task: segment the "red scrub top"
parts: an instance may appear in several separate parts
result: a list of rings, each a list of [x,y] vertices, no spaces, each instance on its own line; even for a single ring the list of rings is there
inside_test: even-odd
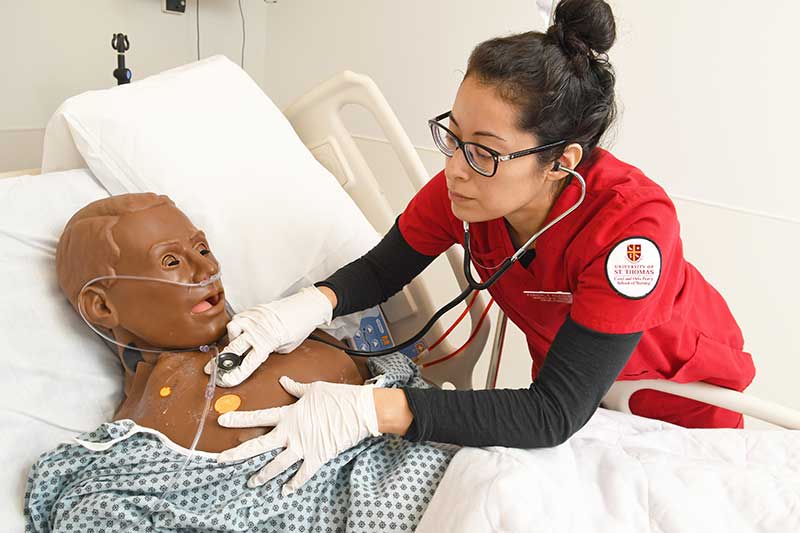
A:
[[[618,380],[664,379],[683,383],[701,381],[741,391],[751,383],[755,373],[751,355],[743,351],[743,336],[724,299],[684,257],[675,208],[665,191],[638,169],[619,160],[603,149],[597,148],[575,169],[586,179],[587,195],[582,205],[535,241],[536,256],[527,269],[517,262],[488,290],[504,312],[525,333],[532,360],[532,376],[535,380],[557,332],[568,313],[576,323],[596,331],[615,334],[643,331],[641,339]],[[463,239],[463,223],[453,215],[447,193],[444,170],[417,193],[399,219],[399,228],[406,241],[421,254],[436,256]],[[650,390],[637,392],[630,401],[633,413],[689,427],[742,427],[742,415],[683,398]],[[497,266],[516,251],[503,218],[470,224],[473,264],[483,281],[495,271],[483,268]],[[574,204],[580,196],[580,184],[574,179],[560,194],[549,214],[547,223]],[[523,291],[560,291],[572,293],[572,303],[551,302],[526,295]]]

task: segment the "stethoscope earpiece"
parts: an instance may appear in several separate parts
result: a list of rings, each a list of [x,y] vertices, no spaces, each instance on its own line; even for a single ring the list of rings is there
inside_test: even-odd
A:
[[[561,165],[560,161],[555,161],[552,169],[553,171],[557,171],[561,170]]]

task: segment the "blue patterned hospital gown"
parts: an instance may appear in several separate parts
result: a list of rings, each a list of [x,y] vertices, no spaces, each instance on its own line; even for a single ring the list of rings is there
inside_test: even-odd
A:
[[[174,482],[164,501],[158,502],[185,460],[185,455],[166,446],[158,436],[143,431],[130,420],[104,424],[94,431],[80,436],[80,440],[98,445],[76,443],[64,444],[40,457],[29,474],[25,500],[26,532],[63,531],[67,532],[144,531],[180,530],[185,531],[255,531],[308,533],[331,532],[414,531],[457,447],[430,443],[412,443],[395,436],[370,438],[326,464],[306,485],[287,497],[281,496],[281,486],[296,472],[298,465],[255,490],[246,487],[247,479],[277,454],[279,450],[235,464],[218,464],[213,457],[195,456]],[[372,375],[385,374],[387,386],[404,385],[426,387],[415,365],[400,353],[368,361]],[[108,448],[103,451],[94,451],[88,448]]]

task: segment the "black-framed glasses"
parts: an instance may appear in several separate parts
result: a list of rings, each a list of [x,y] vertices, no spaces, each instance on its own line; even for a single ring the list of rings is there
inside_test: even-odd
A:
[[[548,150],[566,144],[565,140],[539,146],[503,155],[492,149],[478,143],[463,141],[450,130],[439,122],[450,116],[451,110],[428,121],[434,142],[439,150],[448,157],[452,157],[458,148],[462,150],[470,167],[480,174],[486,177],[494,176],[500,161],[505,161]]]

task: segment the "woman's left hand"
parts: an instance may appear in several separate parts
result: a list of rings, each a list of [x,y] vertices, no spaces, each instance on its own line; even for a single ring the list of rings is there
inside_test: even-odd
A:
[[[306,482],[327,462],[368,437],[382,435],[379,430],[372,385],[357,385],[337,384],[318,381],[309,384],[299,383],[283,375],[279,381],[285,390],[299,399],[292,405],[247,412],[230,412],[218,417],[219,424],[226,427],[254,427],[274,426],[273,430],[266,434],[248,441],[219,455],[218,462],[229,462],[243,460],[280,448],[286,448],[247,481],[250,488],[262,485],[283,472],[300,460],[304,461],[295,476],[283,486],[282,492],[285,496],[295,491]]]

